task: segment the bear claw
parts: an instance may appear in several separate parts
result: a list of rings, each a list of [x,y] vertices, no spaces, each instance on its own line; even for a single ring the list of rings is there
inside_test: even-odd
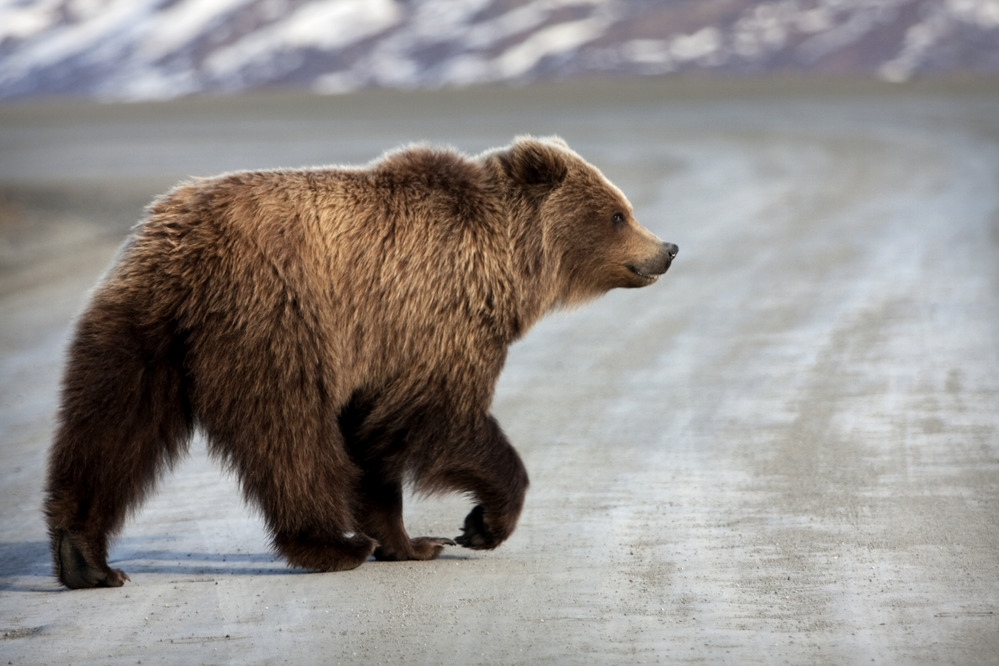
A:
[[[388,550],[381,546],[375,549],[374,554],[375,559],[381,561],[422,560],[429,560],[436,559],[443,551],[445,547],[457,545],[454,540],[443,537],[417,537],[410,540],[410,552],[403,555]]]

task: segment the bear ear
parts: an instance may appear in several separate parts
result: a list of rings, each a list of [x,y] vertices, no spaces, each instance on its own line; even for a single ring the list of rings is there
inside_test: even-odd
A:
[[[552,141],[545,141],[530,137],[521,137],[516,140],[510,148],[500,152],[498,156],[503,169],[510,178],[526,185],[539,185],[558,186],[568,174],[568,166],[566,158],[567,145],[560,139]]]

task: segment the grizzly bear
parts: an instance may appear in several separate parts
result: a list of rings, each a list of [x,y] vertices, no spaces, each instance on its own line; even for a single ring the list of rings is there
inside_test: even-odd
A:
[[[561,140],[520,137],[510,146],[470,157],[449,149],[411,145],[364,166],[240,172],[186,182],[154,201],[121,250],[79,320],[68,353],[57,431],[49,460],[45,506],[56,576],[68,588],[120,586],[129,576],[107,564],[109,540],[153,487],[159,475],[183,456],[195,429],[204,434],[210,454],[236,473],[246,499],[260,509],[276,550],[293,566],[331,572],[356,567],[373,555],[378,560],[423,560],[436,558],[447,545],[493,550],[511,535],[529,487],[526,469],[488,409],[509,346],[552,308],[572,306],[615,287],[646,287],[667,271],[678,250],[636,223],[626,196]],[[457,491],[475,499],[459,537],[408,537],[402,521],[402,488],[407,480],[422,492]]]

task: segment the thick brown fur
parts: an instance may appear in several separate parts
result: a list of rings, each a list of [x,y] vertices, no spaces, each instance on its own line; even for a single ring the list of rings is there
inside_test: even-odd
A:
[[[402,485],[409,478],[419,490],[467,492],[477,502],[456,542],[468,548],[493,549],[513,533],[529,482],[524,466],[488,410],[508,346],[548,310],[592,298],[612,288],[645,286],[668,269],[677,247],[660,241],[634,221],[630,205],[620,191],[558,139],[520,138],[510,146],[470,158],[453,151],[417,146],[391,153],[365,167],[241,172],[182,184],[153,203],[80,318],[68,355],[58,430],[50,455],[45,506],[57,576],[68,587],[120,586],[128,577],[107,564],[108,541],[153,487],[159,475],[185,453],[195,428],[205,433],[210,452],[236,473],[247,499],[260,508],[277,550],[296,566],[331,571],[355,568],[371,555],[386,560],[434,559],[451,539],[408,536],[402,522]]]

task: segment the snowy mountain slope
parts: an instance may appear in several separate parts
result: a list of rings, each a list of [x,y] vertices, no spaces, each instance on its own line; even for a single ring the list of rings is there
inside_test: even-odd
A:
[[[873,74],[890,80],[957,71],[999,75],[999,0],[593,0],[115,0],[0,0],[0,99],[40,95],[82,95],[121,99],[161,98],[197,92],[228,91],[272,85],[303,85],[325,93],[371,86],[430,87],[600,73],[654,74],[693,69],[743,72],[802,71]]]

